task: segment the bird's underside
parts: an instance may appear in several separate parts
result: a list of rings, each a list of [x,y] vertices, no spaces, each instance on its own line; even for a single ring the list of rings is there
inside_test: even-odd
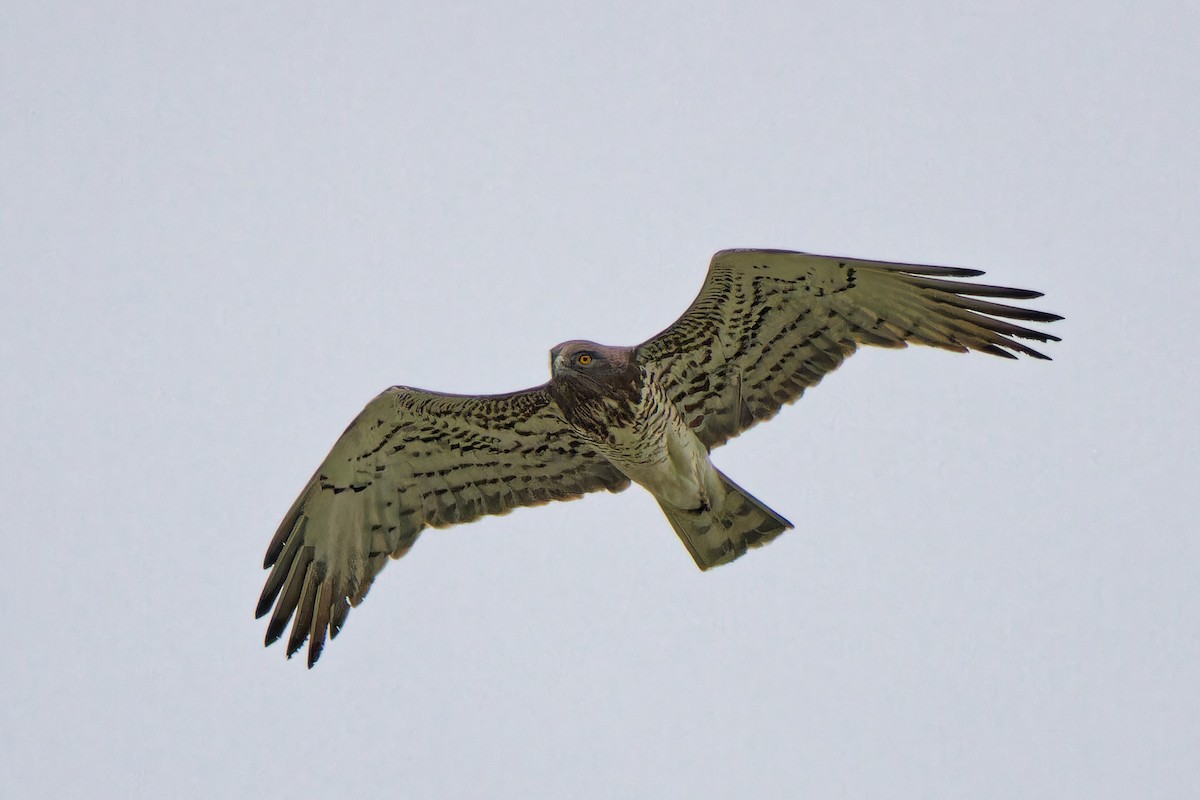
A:
[[[1048,342],[1058,338],[1020,323],[1050,323],[1061,317],[1000,302],[1037,298],[1041,293],[962,281],[983,274],[976,270],[859,260],[774,250],[727,250],[714,255],[699,295],[678,321],[636,347],[611,347],[576,339],[551,351],[552,380],[541,386],[505,395],[460,396],[394,386],[375,398],[347,428],[284,518],[267,550],[263,566],[271,569],[257,607],[257,617],[271,612],[265,642],[278,640],[290,621],[289,658],[308,640],[308,666],[315,664],[327,636],[337,636],[352,605],[358,605],[389,558],[404,556],[425,527],[443,527],[600,490],[618,492],[636,482],[655,496],[676,533],[702,570],[728,562],[791,527],[787,520],[741,489],[712,465],[708,452],[801,396],[861,345],[900,347],[915,343],[961,352],[974,350],[1000,356],[1047,358],[1023,341]]]

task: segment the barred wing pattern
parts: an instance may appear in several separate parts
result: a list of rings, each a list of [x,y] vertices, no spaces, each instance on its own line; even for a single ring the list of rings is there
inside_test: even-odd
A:
[[[461,397],[396,386],[376,397],[348,427],[287,514],[265,553],[264,568],[272,568],[255,612],[261,618],[274,605],[266,636],[267,645],[278,639],[292,618],[288,647],[289,658],[309,639],[308,666],[315,664],[327,636],[336,637],[352,605],[358,605],[389,558],[404,556],[424,527],[443,527],[554,500],[569,500],[600,489],[616,492],[629,486],[629,480],[588,445],[576,438],[543,387],[505,395]]]
[[[1044,360],[1048,357],[1017,340],[1058,341],[1058,337],[1017,325],[1007,320],[1044,323],[1062,319],[1057,315],[1006,305],[982,298],[1025,300],[1042,296],[1038,292],[950,280],[983,275],[977,270],[862,260],[775,250],[725,250],[714,255],[701,293],[678,321],[639,347],[637,359],[660,377],[671,398],[705,445],[712,449],[760,421],[768,419],[835,368],[860,345],[903,347],[910,342],[961,352],[975,350],[1014,359],[1018,353]]]

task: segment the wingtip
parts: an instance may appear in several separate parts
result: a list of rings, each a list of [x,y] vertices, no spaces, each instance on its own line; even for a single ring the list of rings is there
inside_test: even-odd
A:
[[[271,602],[265,598],[260,597],[260,599],[255,610],[255,619],[260,619],[268,612],[271,606]]]
[[[264,646],[268,647],[280,639],[284,630],[286,629],[286,620],[278,624],[273,619],[267,630],[264,639]]]
[[[288,659],[291,659],[295,654],[299,652],[305,642],[302,640],[299,642],[289,641],[289,643],[286,655]]]
[[[317,662],[323,650],[323,646],[314,647],[310,647],[307,656],[307,668],[312,669]]]

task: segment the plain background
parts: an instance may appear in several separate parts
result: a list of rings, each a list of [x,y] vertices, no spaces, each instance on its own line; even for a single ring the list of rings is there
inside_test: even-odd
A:
[[[7,797],[1087,797],[1195,797],[1200,788],[1196,300],[1200,224],[1200,13],[1195,2],[639,3],[3,3],[0,27],[0,490],[3,501],[0,793]],[[260,645],[265,624],[252,618],[266,543],[295,494],[360,406],[393,382],[464,393],[513,390],[546,380],[548,348],[569,337],[634,344],[672,322],[697,292],[711,252],[730,246],[764,246],[982,268],[993,282],[1047,292],[1034,306],[1064,314],[1050,364],[920,350],[862,352],[781,416],[715,452],[718,466],[797,524],[797,531],[727,567],[701,575],[645,492],[598,496],[425,534],[409,556],[389,566],[314,670]]]

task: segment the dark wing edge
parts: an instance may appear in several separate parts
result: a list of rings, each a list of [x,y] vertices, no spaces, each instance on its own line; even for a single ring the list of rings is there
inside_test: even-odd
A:
[[[973,350],[1013,359],[1019,354],[1049,360],[1046,355],[1018,340],[1053,342],[1060,338],[1010,321],[1048,323],[1063,319],[1058,315],[1001,303],[995,300],[1028,300],[1043,296],[1040,292],[957,280],[984,275],[981,270],[815,255],[793,251],[743,249],[721,251],[714,256],[699,295],[676,322],[638,347],[638,360],[658,371],[674,401],[703,442],[711,448],[776,413],[784,405],[794,401],[862,345],[901,348],[910,342],[960,352]]]
[[[824,257],[847,273],[862,271],[867,274],[866,288],[880,287],[879,296],[851,297],[853,305],[831,304],[852,326],[860,344],[875,344],[868,339],[873,329],[884,321],[877,318],[894,310],[896,317],[909,325],[894,322],[883,327],[899,327],[900,345],[896,345],[891,337],[883,346],[902,346],[909,342],[965,353],[972,350],[1015,360],[1018,353],[1041,360],[1051,360],[1049,356],[1019,341],[1058,342],[1060,337],[1038,330],[1013,324],[1009,320],[1045,324],[1063,320],[1061,315],[979,299],[983,297],[1010,300],[1030,300],[1045,296],[1039,291],[945,279],[984,276],[982,270]],[[869,313],[873,307],[882,311],[873,315]]]
[[[504,395],[471,396],[442,394],[406,387],[392,387],[374,399],[347,428],[284,517],[265,554],[264,567],[270,570],[255,611],[260,618],[274,607],[264,640],[267,646],[280,638],[291,620],[287,651],[289,658],[308,641],[308,667],[315,665],[327,636],[336,638],[352,606],[362,602],[375,576],[390,559],[404,556],[425,527],[444,527],[556,500],[569,500],[597,490],[621,491],[630,481],[589,446],[575,438],[543,386]]]

